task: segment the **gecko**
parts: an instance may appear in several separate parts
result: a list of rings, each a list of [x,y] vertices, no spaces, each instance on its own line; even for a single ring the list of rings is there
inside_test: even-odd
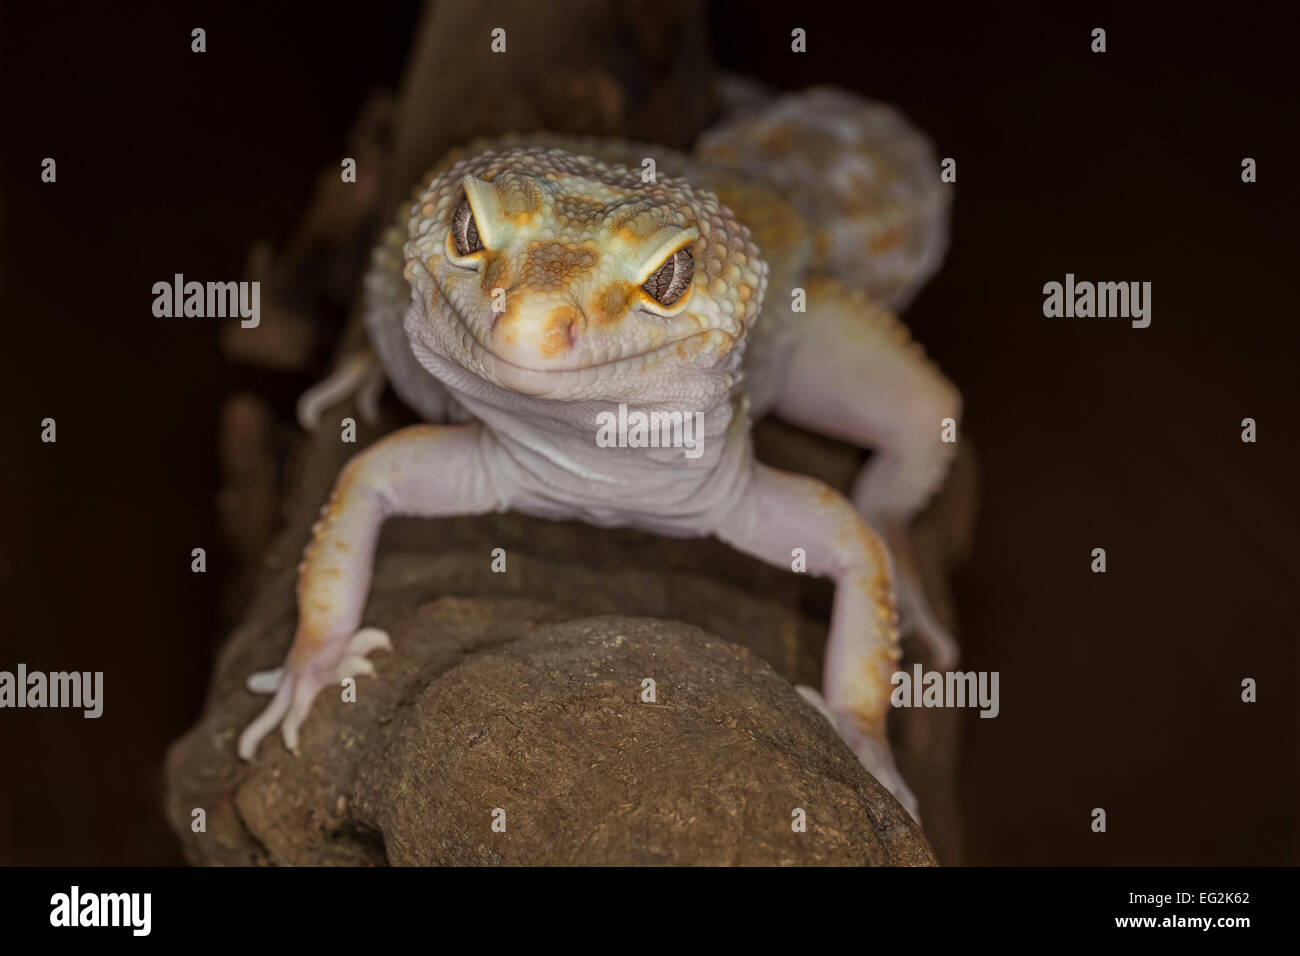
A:
[[[471,515],[507,510],[680,537],[711,536],[784,569],[801,553],[808,573],[833,579],[835,587],[822,689],[797,688],[828,720],[869,772],[917,817],[917,802],[896,768],[885,733],[891,680],[900,658],[896,587],[905,622],[950,662],[956,645],[931,612],[903,553],[908,522],[941,485],[955,448],[940,430],[961,417],[961,397],[895,316],[937,266],[946,244],[949,197],[929,143],[893,108],[834,89],[784,95],[742,111],[702,135],[692,155],[622,140],[542,134],[508,136],[455,150],[424,177],[377,244],[365,282],[364,315],[371,347],[396,394],[422,417],[352,457],[339,475],[298,568],[296,635],[282,667],[250,676],[247,687],[272,699],[238,739],[239,756],[252,760],[262,739],[278,726],[285,746],[296,754],[302,725],[319,690],[349,676],[375,674],[369,653],[392,646],[385,632],[362,625],[378,531],[388,517]],[[756,462],[750,424],[768,411],[799,425],[873,450],[847,498],[817,480]],[[703,426],[698,455],[670,447],[609,447],[596,439],[602,418],[619,410],[688,416]],[[374,359],[349,361],[312,399],[321,407],[364,380],[373,402]]]

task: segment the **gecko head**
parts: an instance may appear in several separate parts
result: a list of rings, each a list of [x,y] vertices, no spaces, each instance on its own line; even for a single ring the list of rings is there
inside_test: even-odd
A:
[[[637,390],[637,380],[732,371],[738,365],[744,338],[758,313],[768,270],[746,228],[711,194],[682,181],[643,182],[640,170],[551,149],[533,147],[481,153],[454,166],[423,191],[414,210],[406,251],[406,273],[419,311],[408,319],[407,335],[494,385],[526,395],[566,399]]]

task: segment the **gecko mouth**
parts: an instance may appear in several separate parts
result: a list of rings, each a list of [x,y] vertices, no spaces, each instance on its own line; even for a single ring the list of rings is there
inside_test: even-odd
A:
[[[443,295],[444,313],[453,316],[463,357],[469,358],[479,376],[521,394],[543,397],[562,391],[567,393],[580,389],[584,391],[601,382],[611,380],[629,371],[641,368],[675,351],[684,357],[691,355],[716,357],[729,352],[734,347],[735,337],[720,329],[707,329],[681,336],[650,350],[579,366],[539,369],[517,364],[493,351],[458,310]],[[434,323],[426,317],[425,328],[432,332]],[[707,347],[708,340],[715,340],[718,345],[712,349]]]

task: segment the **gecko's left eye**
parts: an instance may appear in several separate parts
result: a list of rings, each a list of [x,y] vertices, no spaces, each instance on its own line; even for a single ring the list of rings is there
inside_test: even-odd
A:
[[[467,256],[476,251],[484,249],[472,208],[467,198],[463,198],[454,213],[451,232],[454,246],[458,255]]]
[[[659,269],[641,286],[647,294],[662,306],[670,306],[679,301],[691,284],[694,270],[694,261],[690,252],[683,247],[669,257]]]

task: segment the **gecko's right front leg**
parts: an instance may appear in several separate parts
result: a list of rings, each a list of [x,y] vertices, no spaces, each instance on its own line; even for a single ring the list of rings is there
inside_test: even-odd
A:
[[[299,617],[295,639],[282,668],[250,677],[249,689],[274,694],[270,705],[239,737],[238,754],[251,761],[262,738],[279,724],[286,748],[297,753],[298,731],[319,690],[348,676],[374,672],[365,654],[388,645],[387,635],[372,628],[358,630],[369,589],[375,545],[384,519],[399,515],[434,517],[484,513],[505,507],[492,488],[482,453],[479,424],[457,426],[418,425],[399,430],[354,457],[341,472],[300,564],[297,590]]]

